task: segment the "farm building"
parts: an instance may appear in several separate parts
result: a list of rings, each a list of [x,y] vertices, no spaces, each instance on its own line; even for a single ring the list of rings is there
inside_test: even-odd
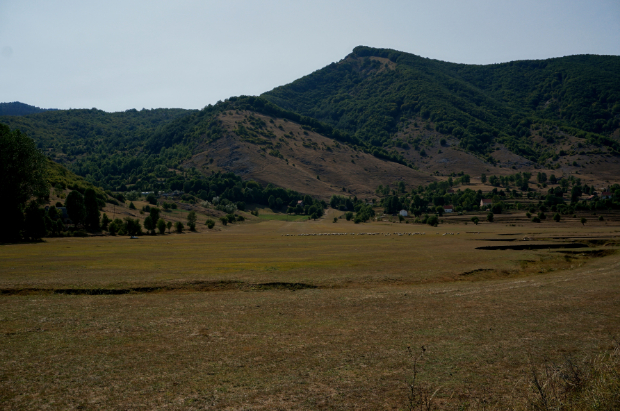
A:
[[[480,207],[483,207],[492,205],[492,199],[481,199],[480,203]]]
[[[603,191],[601,194],[601,199],[611,199],[612,197],[612,193],[608,191]]]
[[[454,206],[452,205],[445,205],[444,208],[444,212],[446,213],[450,213],[454,212]]]
[[[399,215],[403,217],[407,217],[408,215],[408,214],[407,210],[403,210],[405,209],[401,210],[400,209]]]

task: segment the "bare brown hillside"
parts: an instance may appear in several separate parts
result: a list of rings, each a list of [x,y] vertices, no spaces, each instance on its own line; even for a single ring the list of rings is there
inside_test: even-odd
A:
[[[193,157],[183,166],[196,168],[206,174],[217,170],[233,172],[244,177],[265,184],[269,183],[321,198],[328,198],[334,194],[341,194],[345,191],[363,198],[373,196],[377,187],[382,184],[404,181],[410,188],[437,180],[428,172],[414,170],[403,165],[382,160],[304,128],[299,124],[247,111],[229,111],[218,116],[223,128],[227,131],[224,136],[211,143],[204,142]]]
[[[459,148],[459,139],[436,132],[434,123],[417,118],[403,123],[394,139],[401,147],[394,147],[403,157],[415,164],[420,171],[439,176],[446,176],[452,173],[464,172],[476,179],[483,173],[490,175],[505,175],[522,172],[554,174],[558,177],[572,175],[579,177],[585,183],[596,186],[605,186],[616,181],[620,173],[620,160],[606,148],[588,144],[587,141],[561,131],[557,128],[536,124],[531,127],[532,143],[556,155],[543,164],[538,164],[512,152],[502,144],[495,144],[495,150],[491,155],[496,163],[491,163],[482,157]]]

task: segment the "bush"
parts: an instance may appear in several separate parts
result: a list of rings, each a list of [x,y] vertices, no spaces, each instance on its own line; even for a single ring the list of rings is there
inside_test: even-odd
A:
[[[205,223],[209,229],[212,229],[214,227],[215,223],[212,219],[207,219]]]
[[[432,215],[431,217],[430,215],[426,221],[427,225],[428,224],[435,227],[439,224],[439,220],[437,216],[436,215]]]
[[[337,223],[338,219],[339,218],[335,217],[333,219],[333,223]]]
[[[227,214],[226,218],[229,223],[234,223],[236,220],[236,218],[234,214]]]
[[[541,219],[537,216],[535,216],[530,220],[535,223],[540,223],[541,221]]]
[[[224,216],[219,218],[222,224],[225,226],[228,224],[228,218]]]
[[[157,199],[154,194],[151,194],[147,195],[146,199],[150,204],[155,205],[157,204]]]
[[[135,210],[136,208],[133,202],[130,202],[129,209]]]
[[[73,234],[74,237],[87,237],[88,235],[88,234],[85,230],[81,229],[80,230],[74,231]]]
[[[353,212],[352,212],[348,211],[350,212],[345,213],[345,217],[347,221],[350,221],[353,217]]]

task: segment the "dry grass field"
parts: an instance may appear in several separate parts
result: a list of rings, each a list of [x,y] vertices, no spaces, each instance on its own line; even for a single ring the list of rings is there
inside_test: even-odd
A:
[[[0,245],[0,409],[243,409],[247,410],[304,409],[407,409],[407,381],[413,364],[406,347],[426,349],[417,378],[436,394],[434,405],[448,409],[492,409],[524,406],[530,391],[530,363],[571,358],[576,362],[607,350],[618,337],[620,319],[620,228],[615,224],[491,224],[445,224],[438,227],[382,222],[356,225],[346,221],[331,223],[332,214],[319,221],[258,220],[211,231],[130,239],[126,237],[58,238],[38,244]],[[477,249],[497,245],[523,249]]]

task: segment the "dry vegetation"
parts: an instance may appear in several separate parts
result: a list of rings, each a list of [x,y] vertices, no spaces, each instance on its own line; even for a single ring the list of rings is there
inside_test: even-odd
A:
[[[4,245],[0,249],[0,405],[7,409],[406,409],[410,406],[412,359],[424,345],[424,356],[416,363],[416,395],[427,393],[431,406],[443,409],[580,409],[589,407],[617,384],[618,360],[612,349],[620,322],[620,254],[616,253],[619,232],[616,225],[528,224],[513,227],[502,224],[428,226],[382,222],[357,225],[341,220],[333,225],[330,212],[323,220],[297,222],[257,220],[215,231],[130,239],[123,237],[59,238],[36,244]],[[580,249],[482,250],[476,248],[501,244],[574,244],[588,245]],[[564,377],[572,365],[586,383],[576,388]],[[557,406],[583,391],[599,395],[582,396],[573,408]],[[297,236],[301,234],[350,233],[345,236]],[[547,402],[533,384],[534,370]],[[394,233],[426,232],[415,236]]]
[[[218,117],[228,135],[211,143],[199,147],[201,151],[184,164],[185,167],[194,167],[206,174],[216,170],[231,171],[249,180],[255,180],[265,185],[269,183],[328,200],[334,194],[342,194],[345,187],[349,192],[358,196],[372,197],[377,186],[387,181],[405,181],[410,187],[435,181],[435,177],[393,162],[384,161],[363,152],[312,131],[306,130],[296,123],[247,111],[228,111]],[[254,129],[262,133],[257,137],[239,136],[237,131],[240,125],[252,130],[252,123],[248,120],[261,120],[265,125]],[[269,154],[275,150],[279,153],[280,157]]]

